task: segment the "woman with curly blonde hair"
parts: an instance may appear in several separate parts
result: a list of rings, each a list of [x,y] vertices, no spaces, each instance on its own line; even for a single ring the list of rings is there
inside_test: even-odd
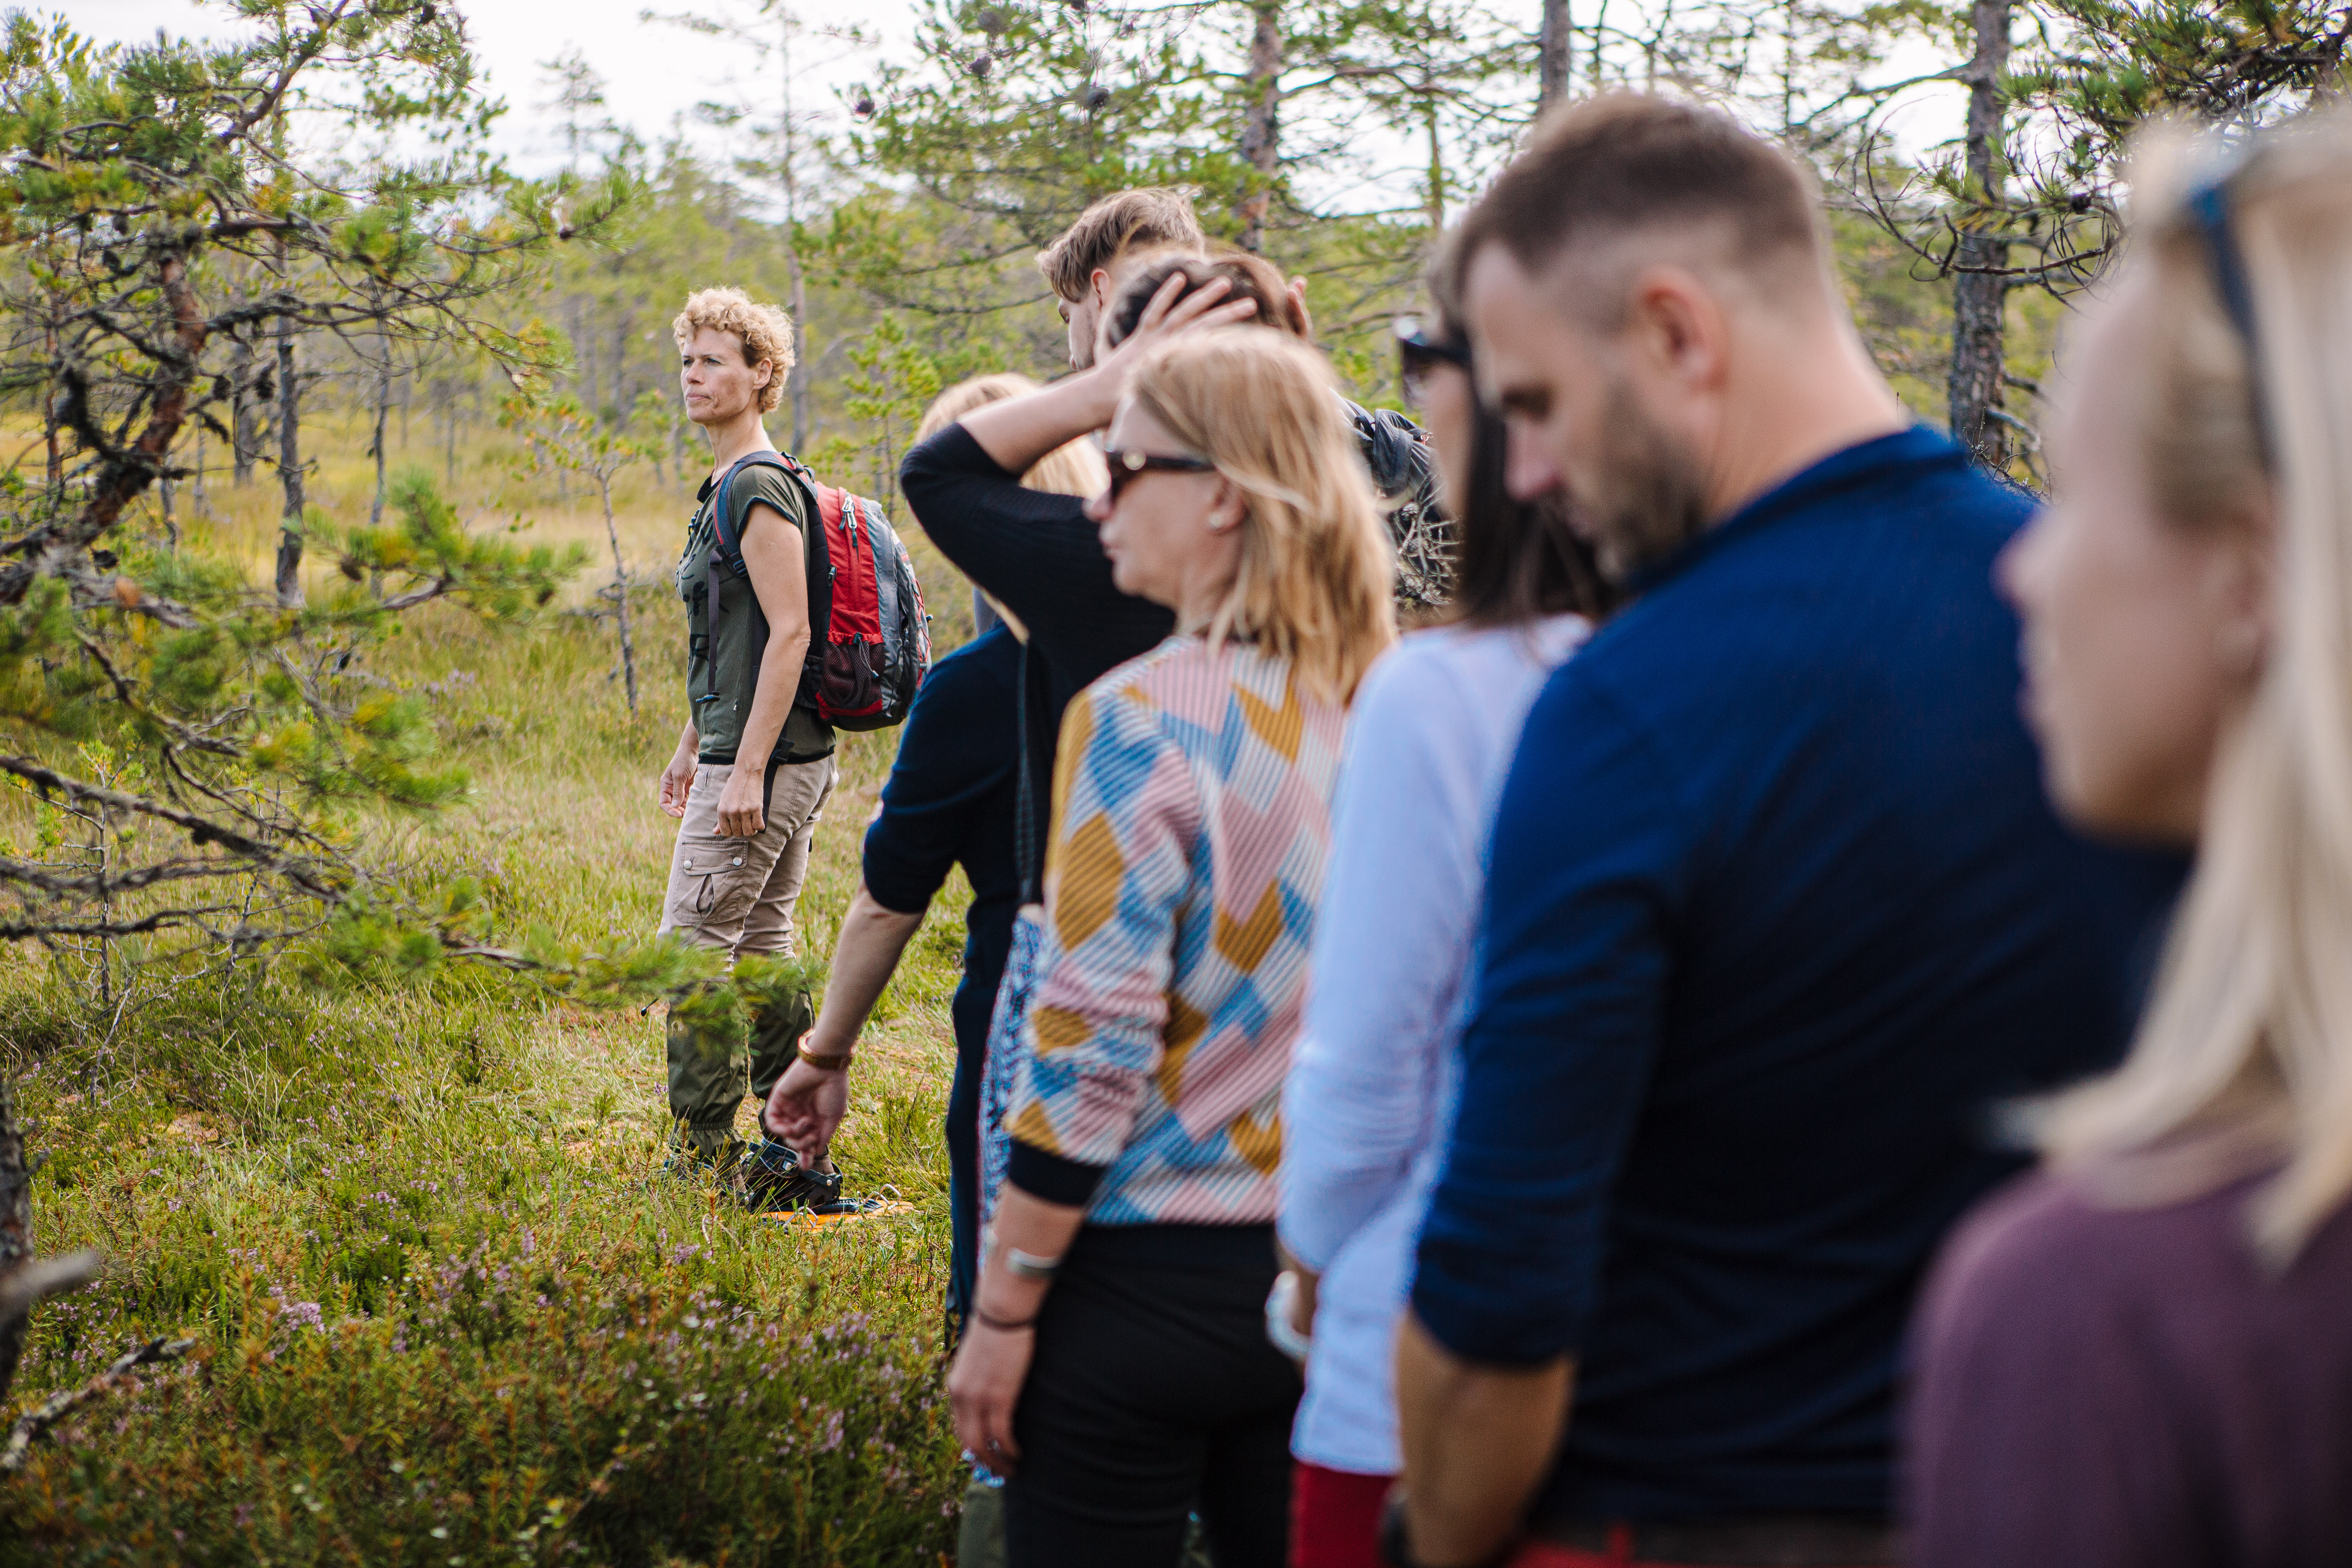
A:
[[[1274,1568],[1285,1559],[1289,1490],[1288,1429],[1300,1389],[1297,1369],[1265,1341],[1262,1307],[1272,1282],[1280,1095],[1298,1024],[1348,701],[1394,634],[1387,546],[1369,478],[1321,356],[1281,335],[1240,327],[1171,337],[1139,355],[1108,432],[1108,488],[1089,505],[1118,587],[1173,610],[1176,634],[1086,688],[1066,711],[1057,754],[1045,893],[1045,950],[1013,1086],[1011,1160],[951,1388],[960,1437],[1006,1485],[1007,1545],[1013,1564],[1174,1563],[1195,1506],[1220,1568]]]
[[[689,295],[673,323],[686,415],[709,437],[713,468],[701,488],[674,580],[688,617],[688,719],[656,787],[660,808],[679,821],[660,931],[736,957],[795,952],[794,915],[817,823],[835,779],[834,731],[801,695],[803,665],[813,637],[810,556],[813,497],[779,465],[761,416],[778,407],[793,359],[792,321],[780,308],[755,302],[740,289],[707,289]],[[802,1168],[782,1146],[761,1143],[738,1171],[733,1121],[745,1093],[766,1096],[809,1024],[805,1002],[786,1016],[758,1020],[750,1049],[705,1037],[688,1017],[673,1015],[667,1038],[670,1108],[680,1172],[717,1170],[748,1185],[743,1194],[762,1207],[829,1206],[840,1203],[840,1174],[825,1167]],[[740,568],[716,543],[716,512],[723,494]]]
[[[2057,500],[2003,559],[2002,583],[2025,619],[2029,703],[2054,801],[2079,826],[2108,836],[2193,846],[2198,856],[2155,994],[2126,1065],[2044,1108],[2037,1124],[2046,1168],[1988,1205],[1949,1247],[1922,1310],[1909,1466],[1914,1563],[1935,1568],[2157,1568],[2243,1563],[2284,1567],[2352,1563],[2352,116],[2339,109],[2226,150],[2168,131],[2135,160],[2129,249],[2115,286],[2086,312],[2051,441]]]

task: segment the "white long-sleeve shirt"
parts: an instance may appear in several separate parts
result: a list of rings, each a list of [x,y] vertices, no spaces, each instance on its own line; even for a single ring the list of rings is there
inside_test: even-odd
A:
[[[1279,1229],[1286,1247],[1322,1276],[1305,1392],[1294,1428],[1293,1453],[1307,1462],[1362,1474],[1400,1470],[1391,1360],[1395,1331],[1408,1297],[1412,1247],[1455,1109],[1456,1050],[1465,1006],[1491,816],[1526,715],[1545,679],[1589,631],[1581,618],[1562,616],[1509,631],[1443,628],[1408,637],[1370,672],[1352,707],[1336,803],[1331,856],[1314,935],[1304,1028],[1285,1089]]]

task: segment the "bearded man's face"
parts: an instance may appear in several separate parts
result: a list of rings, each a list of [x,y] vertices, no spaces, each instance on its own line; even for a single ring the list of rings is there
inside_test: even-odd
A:
[[[1550,279],[1539,284],[1501,247],[1488,247],[1472,262],[1465,290],[1465,309],[1484,390],[1499,405],[1511,430],[1510,490],[1524,500],[1557,489],[1566,493],[1571,527],[1593,547],[1601,571],[1619,583],[1664,559],[1704,530],[1708,521],[1703,463],[1689,443],[1646,408],[1633,376],[1612,349],[1611,335],[1562,306]]]

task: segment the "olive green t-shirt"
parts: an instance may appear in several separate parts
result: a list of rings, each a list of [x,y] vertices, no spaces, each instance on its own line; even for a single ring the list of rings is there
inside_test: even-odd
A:
[[[709,572],[715,481],[704,480],[676,575],[676,584],[696,624],[690,642],[688,678],[689,706],[699,737],[698,762],[732,764],[751,705],[758,661],[747,642],[737,642],[729,634],[751,624],[765,625],[750,583],[724,570]],[[789,475],[772,466],[758,465],[738,471],[730,492],[739,548],[748,531],[779,526],[779,515],[807,539],[806,493]],[[832,754],[835,734],[810,704],[796,701],[789,711],[772,758],[784,763],[810,762]],[[713,602],[698,616],[693,613],[708,571]]]

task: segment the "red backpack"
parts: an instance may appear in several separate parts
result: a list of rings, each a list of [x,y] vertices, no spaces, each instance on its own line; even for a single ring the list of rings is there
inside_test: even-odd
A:
[[[823,484],[796,459],[765,449],[739,459],[722,477],[714,501],[712,528],[716,549],[730,570],[749,580],[730,523],[729,488],[736,473],[751,465],[778,467],[794,478],[808,494],[823,541],[828,591],[824,626],[814,626],[799,694],[835,729],[868,731],[902,723],[931,662],[927,615],[911,559],[877,502]],[[809,541],[812,575],[818,557],[814,541]]]

